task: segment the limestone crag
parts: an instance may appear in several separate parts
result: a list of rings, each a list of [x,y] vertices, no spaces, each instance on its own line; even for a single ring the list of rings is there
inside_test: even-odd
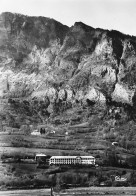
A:
[[[0,97],[6,99],[12,98],[25,99],[29,101],[36,99],[39,101],[48,102],[47,107],[43,113],[49,112],[53,113],[54,109],[59,112],[59,107],[66,111],[74,103],[80,102],[84,105],[87,100],[95,102],[106,103],[108,99],[132,105],[135,103],[135,99],[136,79],[135,75],[136,71],[135,67],[136,59],[136,37],[123,34],[117,31],[111,30],[112,31],[96,28],[96,29],[80,22],[76,22],[72,27],[68,27],[52,19],[43,17],[31,17],[7,12],[0,15],[0,84]]]
[[[130,90],[128,87],[118,83],[116,83],[114,93],[113,91],[112,96],[113,100],[117,100],[115,101],[126,103],[133,104],[132,98],[134,97],[134,92],[135,92],[134,90]]]

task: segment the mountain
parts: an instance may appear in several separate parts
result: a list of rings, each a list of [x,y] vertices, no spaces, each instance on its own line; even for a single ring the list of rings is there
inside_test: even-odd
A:
[[[105,123],[112,123],[108,126],[112,126],[113,121],[118,125],[131,121],[135,124],[136,109],[135,111],[136,99],[136,76],[136,37],[124,34],[114,30],[107,30],[91,27],[81,22],[77,22],[71,27],[64,25],[53,19],[42,17],[32,17],[6,12],[0,15],[0,76],[1,119],[13,127],[19,127],[27,122],[30,124],[37,123],[44,123],[46,122],[70,125],[87,122],[91,123],[97,121]]]
[[[124,34],[118,31],[95,28],[89,26],[81,22],[75,22],[74,26],[68,27],[53,19],[44,17],[32,17],[13,13],[5,12],[0,15],[0,105],[1,157],[2,161],[7,161],[7,173],[4,172],[2,185],[7,183],[10,188],[18,183],[18,187],[22,186],[22,176],[19,171],[22,171],[25,187],[31,184],[40,183],[42,182],[37,180],[36,174],[40,180],[42,179],[45,187],[45,176],[43,172],[44,178],[41,175],[41,170],[36,171],[34,166],[31,171],[32,175],[28,172],[30,165],[25,164],[21,165],[20,161],[28,161],[27,157],[34,158],[35,153],[48,153],[51,155],[91,155],[95,157],[98,165],[104,166],[104,178],[101,178],[102,182],[108,179],[111,181],[111,175],[116,173],[119,167],[126,168],[135,168],[136,152],[136,37]],[[34,136],[30,134],[40,124],[45,125],[46,136]],[[93,182],[91,176],[97,177],[100,182],[100,170],[93,170],[97,173],[92,175],[89,167],[89,172],[85,173],[89,182]],[[14,164],[10,163],[11,170],[8,165],[10,161],[19,162],[19,166],[15,168]],[[6,183],[5,178],[17,182],[10,185],[9,180]],[[133,174],[132,186],[135,184],[135,171]],[[108,167],[110,166],[116,166],[116,170]],[[5,169],[5,163],[0,163]],[[10,130],[16,130],[13,134]],[[52,181],[51,178],[46,181]],[[4,134],[3,130],[7,130]]]

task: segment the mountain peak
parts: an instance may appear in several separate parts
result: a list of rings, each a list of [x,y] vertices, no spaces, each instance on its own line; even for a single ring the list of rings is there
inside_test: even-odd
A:
[[[86,24],[80,21],[79,22],[75,22],[73,27],[76,27],[84,29],[85,31],[89,31],[94,30],[94,28],[90,26],[89,26]]]

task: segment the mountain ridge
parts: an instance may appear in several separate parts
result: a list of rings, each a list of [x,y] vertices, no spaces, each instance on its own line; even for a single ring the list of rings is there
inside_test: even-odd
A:
[[[73,26],[69,27],[49,18],[43,17],[34,17],[6,12],[1,14],[0,18],[0,61],[1,87],[0,92],[1,98],[10,99],[22,98],[31,101],[38,98],[38,102],[43,101],[46,106],[43,112],[40,108],[40,112],[43,119],[49,118],[45,115],[42,114],[58,115],[60,111],[66,110],[74,104],[78,103],[86,107],[87,101],[105,104],[106,108],[107,100],[118,101],[116,102],[133,106],[135,103],[135,68],[136,58],[135,54],[136,50],[136,37],[124,34],[115,30],[107,30],[91,27],[81,22],[76,22]],[[32,110],[33,106],[31,106],[28,110]],[[7,83],[9,87],[7,90]]]

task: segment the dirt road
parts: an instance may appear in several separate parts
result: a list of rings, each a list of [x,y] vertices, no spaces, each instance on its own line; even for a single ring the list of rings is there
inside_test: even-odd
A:
[[[115,196],[113,195],[120,196],[132,196],[136,195],[136,187],[90,187],[88,188],[83,188],[67,189],[66,192],[58,194],[60,196],[90,196],[88,195],[93,196],[99,195],[110,196]],[[0,191],[0,196],[50,196],[51,194],[51,189],[37,189],[33,190],[23,190],[5,191]]]
[[[12,191],[14,190],[10,191],[0,191],[0,196],[50,196],[50,194],[51,190],[49,189],[36,189],[34,190],[16,190]]]

